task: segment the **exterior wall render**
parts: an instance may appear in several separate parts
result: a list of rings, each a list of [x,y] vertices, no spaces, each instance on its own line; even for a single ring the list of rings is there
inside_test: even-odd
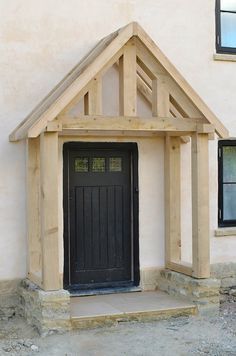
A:
[[[22,278],[26,276],[26,237],[25,156],[25,146],[23,142],[11,144],[7,141],[8,134],[38,103],[57,83],[90,49],[99,40],[106,35],[131,21],[139,21],[173,63],[215,113],[229,129],[232,137],[236,137],[236,125],[234,115],[236,108],[235,96],[236,86],[235,62],[213,61],[215,38],[214,0],[190,0],[149,0],[136,2],[132,0],[99,0],[79,1],[44,0],[36,4],[28,0],[16,0],[12,2],[1,2],[0,9],[3,16],[0,26],[1,37],[0,74],[1,78],[0,149],[1,170],[0,175],[0,226],[1,230],[0,249],[5,252],[1,255],[0,280]],[[164,260],[163,173],[163,148],[160,139],[155,140],[142,139],[138,140],[140,157],[140,268],[163,266]],[[236,261],[236,236],[224,237],[214,237],[214,231],[217,227],[217,140],[210,143],[210,164],[211,262]],[[186,261],[191,260],[191,242],[190,235],[191,221],[188,208],[190,192],[188,184],[189,172],[182,171],[183,201],[185,211],[182,215],[183,243],[182,253]],[[63,242],[61,225],[60,237],[61,241],[61,273],[63,269]],[[183,162],[188,162],[187,145],[183,145]],[[113,86],[113,81],[107,77],[107,83]],[[109,90],[104,93],[104,101],[109,94]],[[59,212],[62,222],[62,206]],[[154,172],[151,178],[149,172]]]

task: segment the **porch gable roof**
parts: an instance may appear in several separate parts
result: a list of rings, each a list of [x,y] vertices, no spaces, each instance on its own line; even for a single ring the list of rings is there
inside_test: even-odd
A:
[[[183,77],[143,29],[137,22],[133,22],[109,35],[100,41],[71,71],[36,107],[16,128],[9,136],[9,140],[13,142],[30,137],[37,137],[47,126],[49,122],[54,120],[71,102],[78,94],[83,91],[99,72],[103,70],[106,66],[122,49],[131,38],[136,38],[158,62],[164,70],[181,91],[186,95],[188,99],[201,115],[207,123],[214,125],[216,133],[222,138],[228,137],[228,131],[226,128]]]

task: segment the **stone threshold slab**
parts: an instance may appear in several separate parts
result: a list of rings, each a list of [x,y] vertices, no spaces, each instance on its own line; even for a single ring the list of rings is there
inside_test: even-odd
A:
[[[197,309],[195,305],[188,302],[182,299],[170,296],[163,292],[159,291],[149,292],[125,293],[109,295],[103,295],[84,297],[71,297],[71,319],[72,327],[78,329],[82,329],[107,325],[112,325],[118,322],[131,321],[148,321],[162,319],[172,317],[194,315],[197,313]]]

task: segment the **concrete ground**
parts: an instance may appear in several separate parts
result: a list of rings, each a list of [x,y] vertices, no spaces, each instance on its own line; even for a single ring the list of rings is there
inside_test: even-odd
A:
[[[191,317],[185,317],[146,323],[121,323],[116,326],[93,329],[94,330],[75,331],[61,335],[53,335],[42,338],[20,318],[14,318],[6,322],[0,321],[0,356],[13,355],[77,356],[116,356],[121,355],[134,356],[172,356],[195,355],[236,356],[236,303],[225,303],[222,308],[219,316],[204,318],[199,316]]]

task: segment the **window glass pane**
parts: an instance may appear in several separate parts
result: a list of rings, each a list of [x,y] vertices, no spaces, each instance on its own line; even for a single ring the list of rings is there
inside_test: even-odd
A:
[[[109,171],[114,172],[121,172],[122,170],[122,158],[120,157],[113,157],[109,158]]]
[[[105,158],[104,158],[97,157],[92,159],[92,171],[95,172],[105,172]]]
[[[221,0],[221,10],[230,11],[236,11],[236,0]]]
[[[236,146],[224,146],[223,149],[223,182],[236,182]]]
[[[229,47],[236,48],[236,14],[232,13],[221,13],[221,46],[225,47]]]
[[[226,220],[236,220],[236,185],[234,184],[224,184],[223,189],[223,219]]]
[[[88,162],[89,162],[88,158],[84,157],[80,157],[75,159],[75,172],[88,172]]]

